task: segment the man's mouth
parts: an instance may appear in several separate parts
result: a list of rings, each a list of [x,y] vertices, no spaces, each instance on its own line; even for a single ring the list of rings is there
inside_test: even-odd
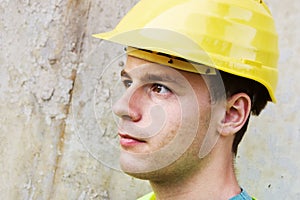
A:
[[[120,142],[121,146],[126,147],[130,147],[138,145],[144,143],[146,143],[146,141],[135,137],[133,137],[127,134],[119,133],[120,138]]]

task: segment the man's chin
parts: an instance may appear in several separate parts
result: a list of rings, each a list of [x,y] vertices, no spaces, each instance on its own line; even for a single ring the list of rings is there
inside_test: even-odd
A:
[[[126,152],[122,152],[120,158],[120,166],[122,171],[127,174],[133,177],[140,179],[149,179],[150,177],[155,175],[160,169],[164,168],[165,167],[160,165],[161,162],[157,161],[154,157],[151,156],[151,154],[135,154]]]
[[[170,165],[172,166],[172,164],[165,166],[159,164],[160,162],[149,159],[146,159],[139,156],[133,156],[129,158],[126,156],[122,155],[120,159],[120,163],[121,169],[124,173],[130,176],[138,179],[151,181],[154,182],[160,182],[164,180],[168,177],[168,174],[173,173],[169,170],[171,170]]]
[[[123,171],[124,173],[134,178],[140,179],[143,180],[151,180],[153,178],[154,174],[154,172],[142,173],[136,173]]]
[[[127,153],[122,152],[120,158],[120,162],[121,170],[125,173],[131,176],[138,178],[137,176],[153,171],[153,167],[149,166],[148,162],[145,155],[140,154],[136,154],[125,152]]]

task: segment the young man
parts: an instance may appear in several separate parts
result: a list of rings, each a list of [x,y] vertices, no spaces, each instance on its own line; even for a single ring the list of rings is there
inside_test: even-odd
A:
[[[123,171],[134,177],[149,180],[154,192],[143,197],[141,199],[175,200],[184,199],[200,200],[205,199],[253,199],[238,184],[234,171],[234,159],[239,144],[247,128],[250,114],[258,115],[269,101],[275,101],[274,93],[277,81],[277,62],[278,56],[277,37],[272,17],[266,5],[260,0],[141,0],[123,19],[114,31],[94,36],[127,46],[127,63],[120,75],[126,91],[112,109],[120,118],[119,131],[121,150],[120,163]]]

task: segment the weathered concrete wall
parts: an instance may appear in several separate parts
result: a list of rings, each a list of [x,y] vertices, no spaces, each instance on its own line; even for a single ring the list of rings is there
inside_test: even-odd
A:
[[[135,4],[137,0],[84,1],[72,0],[35,1],[31,0],[0,0],[0,175],[0,199],[94,199],[131,200],[150,190],[147,184],[129,177],[100,163],[97,153],[92,151],[98,143],[88,143],[94,139],[93,130],[100,128],[91,123],[90,106],[93,106],[94,92],[105,63],[114,58],[114,49],[104,49],[99,40],[92,38],[91,34],[112,29],[127,11]],[[298,54],[300,50],[300,28],[298,24],[300,17],[300,3],[296,0],[267,0],[275,17],[280,38],[281,59],[279,64],[280,80],[277,95],[279,102],[275,105],[270,104],[259,119],[253,118],[249,131],[241,146],[237,161],[240,183],[260,199],[300,199],[300,160],[297,155],[300,150],[299,134],[300,136],[299,96],[300,88],[297,82],[300,78]],[[100,97],[106,98],[111,94],[106,90],[101,90]],[[107,123],[104,118],[101,123]]]

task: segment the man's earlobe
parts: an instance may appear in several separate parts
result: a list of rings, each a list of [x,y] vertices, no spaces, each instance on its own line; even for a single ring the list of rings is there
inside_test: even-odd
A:
[[[220,135],[227,136],[232,135],[236,133],[242,128],[246,121],[250,113],[251,109],[251,101],[249,96],[245,93],[238,93],[227,99],[226,108],[226,112],[222,121],[220,125],[219,131]]]

